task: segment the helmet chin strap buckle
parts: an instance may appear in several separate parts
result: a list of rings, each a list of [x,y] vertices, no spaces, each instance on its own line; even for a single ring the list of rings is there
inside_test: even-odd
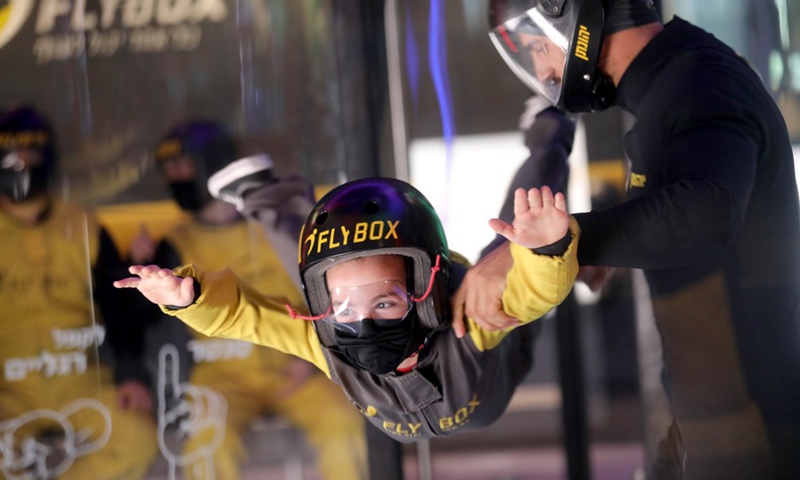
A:
[[[602,111],[615,105],[616,88],[611,79],[597,72],[597,78],[592,87],[592,111]]]

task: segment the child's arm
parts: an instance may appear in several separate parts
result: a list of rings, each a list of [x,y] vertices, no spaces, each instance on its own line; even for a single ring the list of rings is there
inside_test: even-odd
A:
[[[195,330],[207,336],[236,339],[258,344],[297,356],[312,363],[330,376],[321,346],[311,323],[305,320],[292,318],[287,312],[282,299],[265,296],[238,279],[230,269],[207,273],[194,266],[184,266],[174,272],[155,265],[130,267],[129,271],[136,276],[113,282],[116,288],[136,288],[151,302],[161,306],[164,313],[175,316]]]
[[[459,338],[466,334],[465,315],[472,319],[486,331],[496,331],[519,325],[521,320],[504,310],[503,298],[509,294],[533,293],[541,283],[535,282],[535,272],[526,273],[526,268],[520,265],[515,270],[515,283],[509,291],[507,281],[514,265],[512,250],[506,245],[484,258],[469,271],[453,299],[453,328]],[[561,192],[554,195],[547,186],[540,190],[534,188],[527,192],[521,188],[515,191],[514,222],[510,224],[498,219],[490,220],[490,226],[500,235],[517,244],[514,249],[540,249],[569,238],[570,217],[566,210],[566,200]],[[554,294],[541,297],[545,304],[556,303],[563,293],[560,288]],[[572,268],[567,268],[567,275],[560,278],[566,284],[572,275]],[[534,318],[521,318],[526,322]]]

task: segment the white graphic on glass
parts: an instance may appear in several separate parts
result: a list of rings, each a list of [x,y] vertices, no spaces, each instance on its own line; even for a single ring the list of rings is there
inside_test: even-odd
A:
[[[177,467],[189,468],[200,474],[200,478],[213,479],[214,471],[213,454],[221,446],[225,433],[225,421],[227,413],[227,402],[221,394],[207,387],[195,385],[187,382],[181,383],[179,379],[179,357],[177,348],[173,345],[167,344],[160,349],[159,356],[158,385],[158,446],[169,465],[169,480],[175,480]],[[194,440],[191,450],[185,451],[183,445],[188,440]]]
[[[103,448],[107,443],[111,433],[111,417],[106,407],[99,400],[83,398],[73,401],[60,411],[45,409],[32,410],[14,418],[0,422],[0,451],[3,472],[7,480],[19,480],[50,479],[58,477],[70,468],[77,458],[91,454]],[[76,428],[71,420],[79,416],[85,420],[88,415],[97,415],[101,422],[92,421],[93,425],[100,425],[100,431],[95,431],[95,427]]]

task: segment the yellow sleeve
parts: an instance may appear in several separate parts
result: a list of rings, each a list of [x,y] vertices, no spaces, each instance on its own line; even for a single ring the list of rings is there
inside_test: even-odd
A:
[[[194,264],[175,269],[176,274],[183,277],[190,276],[200,283],[200,295],[193,304],[185,308],[174,310],[161,306],[162,311],[168,315],[175,316],[195,330],[207,336],[237,339],[269,347],[304,359],[314,364],[330,378],[330,373],[317,334],[310,321],[290,318],[283,301],[263,295],[242,281],[228,268],[215,272],[205,272]]]
[[[510,248],[513,264],[506,277],[506,285],[502,297],[503,310],[507,315],[521,320],[524,325],[542,317],[562,302],[570,292],[574,284],[578,272],[577,249],[580,229],[574,217],[570,217],[570,230],[572,238],[567,251],[561,256],[540,255],[527,248],[511,243]],[[485,331],[472,320],[468,318],[469,334],[479,350],[483,351],[495,347],[513,328],[492,332]]]

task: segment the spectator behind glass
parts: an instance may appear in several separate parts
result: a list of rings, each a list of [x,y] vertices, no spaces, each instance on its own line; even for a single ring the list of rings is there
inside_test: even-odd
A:
[[[49,190],[58,161],[54,132],[45,116],[30,107],[20,107],[0,115],[0,252],[0,347],[4,375],[0,382],[0,430],[6,440],[2,463],[4,478],[115,479],[139,479],[144,476],[156,454],[155,427],[151,416],[153,404],[143,366],[133,361],[126,331],[132,321],[120,307],[119,293],[105,284],[118,277],[122,266],[110,236],[98,224],[92,212],[71,203],[59,200]],[[113,360],[113,373],[108,352],[109,344]]]

